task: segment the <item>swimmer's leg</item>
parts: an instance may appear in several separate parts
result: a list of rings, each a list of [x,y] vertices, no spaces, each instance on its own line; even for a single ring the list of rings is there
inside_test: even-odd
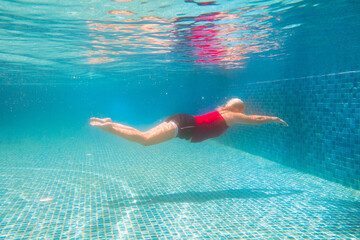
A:
[[[119,128],[128,129],[136,130],[135,128],[128,126],[118,123],[116,123],[112,122],[111,118],[102,118],[104,119],[98,118],[93,117],[89,119],[92,121],[103,123],[112,123],[119,127]]]
[[[167,141],[175,137],[175,129],[173,125],[169,122],[164,122],[157,126],[145,132],[142,132],[134,128],[120,124],[121,126],[115,123],[107,122],[108,123],[103,123],[95,121],[91,121],[90,125],[97,127],[102,130],[113,134],[123,138],[130,141],[138,143],[145,146],[153,145]]]

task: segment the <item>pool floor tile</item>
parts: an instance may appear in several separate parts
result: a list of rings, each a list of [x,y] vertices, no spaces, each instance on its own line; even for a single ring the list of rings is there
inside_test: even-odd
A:
[[[24,141],[20,152],[14,150],[17,146],[0,146],[0,239],[19,239],[24,238],[37,239],[189,239],[360,239],[360,192],[322,179],[210,140],[199,144],[193,144],[177,139],[155,146],[143,147],[103,133],[87,129],[83,134],[66,139]]]

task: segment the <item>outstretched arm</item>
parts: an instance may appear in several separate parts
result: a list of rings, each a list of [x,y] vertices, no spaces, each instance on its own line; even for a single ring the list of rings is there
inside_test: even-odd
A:
[[[278,123],[284,126],[288,126],[288,124],[284,121],[281,119],[277,117],[264,116],[256,115],[247,115],[240,113],[235,113],[234,116],[234,122],[237,123],[248,124],[257,125],[269,123]]]

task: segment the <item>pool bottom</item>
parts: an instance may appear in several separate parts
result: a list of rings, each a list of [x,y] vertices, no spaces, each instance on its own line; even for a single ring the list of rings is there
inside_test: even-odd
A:
[[[0,145],[0,238],[13,239],[27,238],[54,239],[74,238],[79,239],[210,239],[314,239],[351,239],[360,238],[359,228],[360,218],[360,192],[342,186],[298,171],[267,160],[220,144],[211,140],[198,144],[193,144],[177,139],[160,145],[145,147],[130,143],[111,135],[88,129],[73,137],[42,140],[27,139]]]

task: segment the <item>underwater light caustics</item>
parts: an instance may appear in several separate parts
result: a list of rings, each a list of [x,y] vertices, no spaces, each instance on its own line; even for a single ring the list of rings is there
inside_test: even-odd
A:
[[[49,197],[48,198],[44,198],[40,199],[40,202],[46,202],[51,201],[54,199]]]

